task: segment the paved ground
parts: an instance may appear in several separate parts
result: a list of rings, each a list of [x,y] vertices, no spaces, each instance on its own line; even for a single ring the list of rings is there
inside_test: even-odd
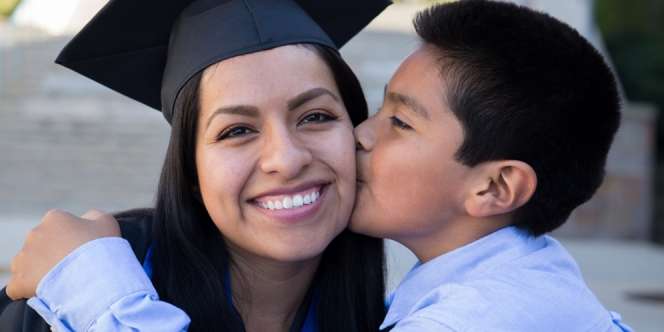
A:
[[[5,282],[8,263],[21,244],[24,236],[48,208],[59,207],[79,214],[92,207],[113,211],[140,206],[149,206],[152,199],[168,136],[168,126],[157,111],[150,110],[52,64],[52,60],[66,39],[50,38],[34,31],[0,26],[0,284]],[[664,304],[633,299],[629,294],[642,293],[651,294],[664,293],[664,249],[644,243],[576,240],[563,241],[579,262],[590,286],[607,307],[621,312],[637,331],[652,332],[661,331],[664,324]],[[343,52],[361,79],[371,108],[375,109],[380,102],[384,85],[401,60],[417,43],[403,20],[404,13],[390,13],[351,42]],[[413,262],[411,255],[392,243],[389,247],[390,287],[394,287]]]

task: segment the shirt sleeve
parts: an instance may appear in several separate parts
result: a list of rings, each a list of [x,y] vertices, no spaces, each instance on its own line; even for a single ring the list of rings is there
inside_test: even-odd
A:
[[[75,250],[53,268],[39,283],[35,297],[28,300],[28,305],[32,308],[57,331],[158,331],[171,332],[187,330],[190,320],[186,313],[175,306],[159,300],[157,293],[126,240],[118,237],[109,237],[88,242]]]

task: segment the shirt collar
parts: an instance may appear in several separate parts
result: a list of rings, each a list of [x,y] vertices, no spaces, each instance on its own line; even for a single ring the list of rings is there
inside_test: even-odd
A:
[[[525,232],[513,226],[509,226],[498,230],[480,239],[437,257],[423,264],[417,263],[406,275],[398,287],[390,296],[387,301],[389,307],[388,312],[380,328],[384,329],[395,324],[410,314],[413,308],[421,298],[435,288],[447,283],[459,282],[469,278],[473,275],[477,274],[532,252],[546,245],[546,240],[542,237],[532,237]]]

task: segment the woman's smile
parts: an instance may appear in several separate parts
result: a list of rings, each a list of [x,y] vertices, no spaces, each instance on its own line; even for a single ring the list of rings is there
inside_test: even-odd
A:
[[[325,201],[325,190],[329,187],[329,182],[323,181],[314,181],[295,186],[292,188],[279,188],[262,194],[248,201],[260,211],[271,219],[288,224],[294,223],[305,222],[309,220],[315,221],[317,219],[317,213]]]

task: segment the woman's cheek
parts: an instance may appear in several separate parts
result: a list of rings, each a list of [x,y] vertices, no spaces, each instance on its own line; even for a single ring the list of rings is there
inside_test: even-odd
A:
[[[339,126],[325,133],[321,133],[311,142],[318,142],[311,147],[317,159],[328,167],[333,174],[336,184],[340,209],[345,223],[348,219],[355,201],[356,164],[355,153],[355,141],[352,130],[352,126]]]
[[[235,215],[237,211],[232,211],[233,204],[239,208],[239,198],[242,192],[243,186],[250,172],[250,165],[253,165],[249,161],[248,156],[240,151],[231,152],[212,147],[214,148],[202,150],[202,154],[197,157],[198,166],[197,166],[200,189],[207,209],[212,216],[218,213],[229,215]]]
[[[334,149],[330,154],[332,155],[332,160],[336,161],[334,164],[339,176],[343,182],[349,182],[354,189],[356,178],[355,141],[352,130],[352,127],[348,126],[336,131],[334,136],[327,142],[340,142],[337,144],[327,144]]]

